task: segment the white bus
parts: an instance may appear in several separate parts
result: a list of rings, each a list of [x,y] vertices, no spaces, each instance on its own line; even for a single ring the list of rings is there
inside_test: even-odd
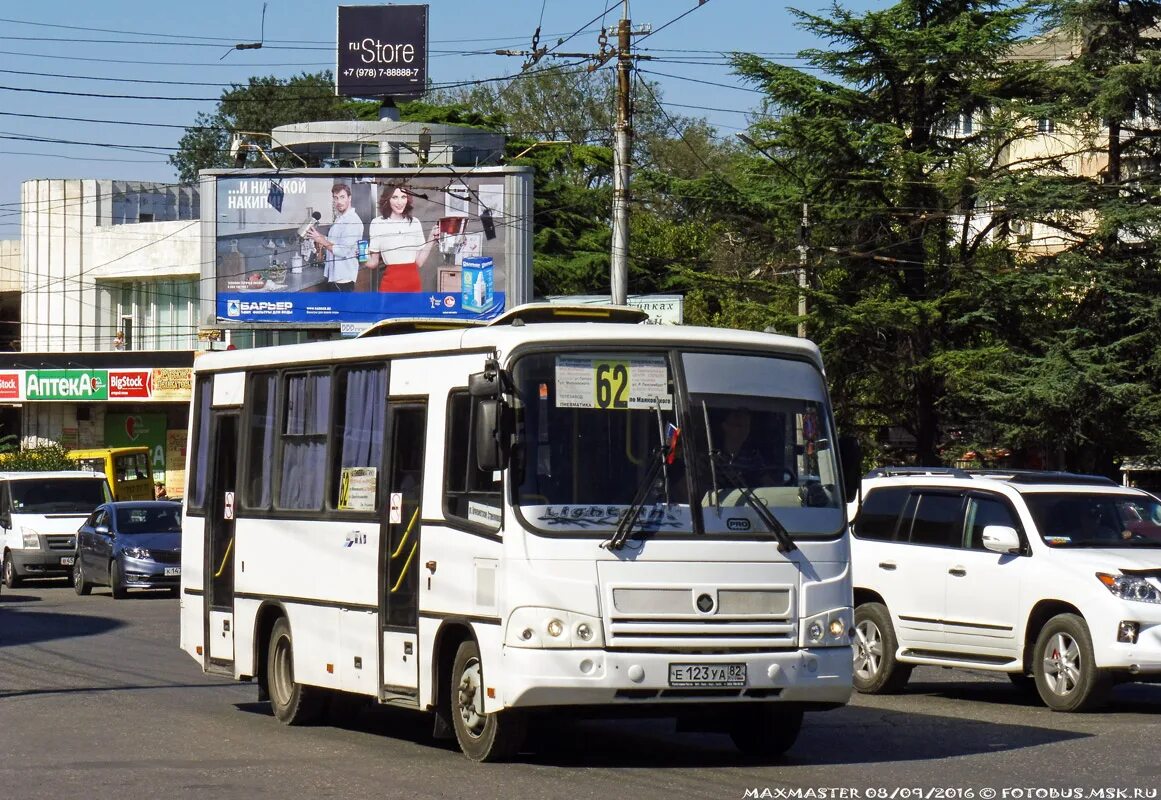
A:
[[[844,502],[860,467],[849,439],[838,446],[818,349],[806,340],[739,331],[643,325],[640,311],[607,307],[523,306],[487,325],[401,321],[380,324],[357,339],[204,354],[196,360],[182,548],[181,646],[208,671],[259,682],[259,695],[287,725],[316,721],[340,692],[433,714],[435,735],[455,736],[467,757],[485,762],[517,754],[531,715],[548,712],[676,717],[682,729],[726,731],[746,753],[779,755],[795,742],[805,712],[845,705],[852,689],[852,589]]]

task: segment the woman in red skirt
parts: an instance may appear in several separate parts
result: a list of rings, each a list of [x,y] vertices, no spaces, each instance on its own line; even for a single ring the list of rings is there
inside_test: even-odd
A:
[[[383,186],[378,199],[379,216],[372,220],[370,226],[367,268],[377,270],[381,266],[385,267],[378,283],[378,292],[421,292],[419,269],[425,262],[439,236],[439,225],[433,226],[430,238],[424,236],[420,221],[413,216],[413,200],[409,190],[403,182],[392,182]]]

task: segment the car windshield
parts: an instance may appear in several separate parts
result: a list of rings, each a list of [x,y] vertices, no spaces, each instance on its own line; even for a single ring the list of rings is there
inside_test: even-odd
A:
[[[22,513],[59,514],[89,514],[97,506],[109,500],[104,479],[84,478],[59,478],[50,478],[10,481],[13,508]]]
[[[117,532],[124,534],[138,534],[176,532],[181,531],[180,506],[171,507],[119,507],[116,511]]]
[[[1149,496],[1108,493],[1092,494],[1070,493],[1029,493],[1024,496],[1043,540],[1051,547],[1106,547],[1161,546],[1161,503]]]
[[[518,411],[518,443],[513,461],[514,498],[524,517],[535,529],[571,534],[586,531],[608,534],[615,529],[640,489],[645,491],[639,527],[660,536],[706,533],[773,538],[773,533],[739,491],[743,482],[793,535],[834,535],[843,526],[836,463],[824,384],[819,370],[804,362],[766,356],[716,353],[683,353],[679,372],[669,355],[661,353],[606,352],[578,354],[534,354],[518,359],[513,369]],[[675,444],[652,483],[648,480],[663,442]],[[685,392],[678,384],[680,373],[686,377]],[[750,431],[742,431],[744,413]],[[722,455],[711,459],[711,447]]]

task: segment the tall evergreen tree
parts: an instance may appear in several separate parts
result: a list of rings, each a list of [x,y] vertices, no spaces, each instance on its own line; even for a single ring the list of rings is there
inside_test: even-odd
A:
[[[1030,14],[1029,6],[1006,7],[991,0],[904,0],[889,8],[856,15],[837,6],[828,18],[796,11],[801,26],[831,47],[802,53],[810,67],[801,70],[749,55],[734,55],[736,71],[766,91],[771,119],[752,128],[769,158],[769,171],[796,201],[774,210],[794,220],[803,201],[811,208],[813,257],[810,264],[809,333],[823,347],[842,424],[871,434],[892,427],[909,433],[919,462],[939,464],[951,439],[976,440],[988,435],[976,389],[994,383],[1015,357],[1009,334],[1023,330],[1023,301],[1044,291],[1044,282],[1014,269],[1006,238],[1011,221],[1032,216],[1070,227],[1079,211],[1068,204],[1055,209],[1049,200],[1060,192],[1067,153],[1042,153],[1012,163],[1018,143],[1036,135],[1036,108],[1051,100],[1042,63],[1007,58]],[[782,291],[797,292],[795,284],[785,281]],[[1022,297],[996,296],[1002,290]]]
[[[1089,208],[1082,225],[1073,231],[1067,251],[1036,267],[1057,273],[1060,291],[1055,299],[1056,317],[1042,330],[1014,382],[1018,384],[1007,417],[1016,432],[1033,430],[1056,445],[1059,466],[1112,473],[1117,455],[1161,454],[1161,355],[1155,343],[1161,339],[1161,205],[1157,200],[1161,168],[1161,3],[1132,0],[1064,0],[1055,5],[1049,19],[1057,49],[1072,55],[1056,72],[1058,107],[1056,114],[1076,134],[1096,167],[1083,176],[1076,190]]]

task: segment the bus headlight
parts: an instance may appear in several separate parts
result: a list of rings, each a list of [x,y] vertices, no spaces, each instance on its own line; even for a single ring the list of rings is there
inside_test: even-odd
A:
[[[521,607],[514,610],[508,620],[505,637],[505,644],[510,647],[525,648],[586,648],[601,647],[604,642],[599,618],[591,616],[562,610],[539,607]]]
[[[842,608],[809,617],[803,620],[803,647],[826,647],[849,646],[851,642],[851,632],[853,628],[853,614],[851,608]]]
[[[40,549],[40,541],[38,533],[34,530],[29,528],[22,528],[22,546],[26,549]]]

